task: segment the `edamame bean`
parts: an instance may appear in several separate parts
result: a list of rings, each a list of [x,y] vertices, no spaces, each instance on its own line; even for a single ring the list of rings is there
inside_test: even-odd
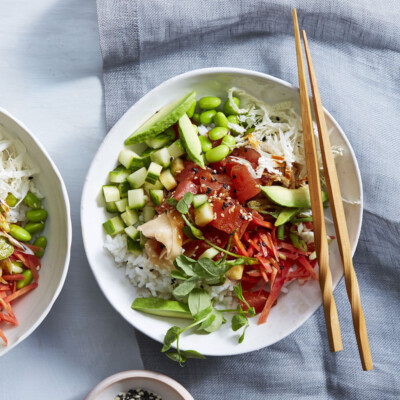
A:
[[[225,102],[224,107],[224,113],[227,115],[237,115],[237,113],[232,107],[230,103],[230,101],[229,99]],[[240,105],[240,100],[236,97],[232,97],[233,102],[235,103],[238,108]]]
[[[10,192],[7,196],[5,201],[8,206],[11,207],[15,207],[18,202],[18,199],[11,193]]]
[[[36,210],[31,210],[26,213],[26,216],[29,221],[36,222],[43,221],[47,218],[48,214],[46,210],[42,209],[38,209]]]
[[[23,242],[26,242],[31,240],[31,234],[28,230],[23,228],[18,225],[14,224],[10,224],[10,231],[9,233],[16,239]]]
[[[205,153],[211,149],[212,149],[212,144],[208,138],[204,136],[200,136],[199,138],[201,145],[202,151]]]
[[[46,237],[42,236],[38,236],[40,237],[37,237],[33,244],[36,246],[42,248],[36,252],[35,253],[36,256],[40,258],[43,256],[44,252],[45,249],[47,245],[47,241]]]
[[[191,118],[193,117],[195,110],[197,102],[195,99],[187,112],[188,117]]]
[[[205,111],[200,114],[200,123],[204,125],[207,125],[211,123],[216,113],[216,111],[214,110],[207,110],[209,111]]]
[[[25,225],[25,230],[32,234],[42,231],[44,228],[44,223],[42,222],[30,222]]]
[[[209,96],[208,97],[204,97],[199,100],[199,106],[201,109],[208,110],[214,109],[217,107],[221,104],[221,99],[217,97]]]
[[[33,279],[33,275],[31,271],[32,270],[25,270],[22,274],[24,277],[24,279],[18,281],[17,284],[17,289],[21,289],[25,287],[31,283]]]
[[[235,115],[229,115],[227,118],[228,122],[239,125],[240,123],[240,122],[237,116]]]
[[[229,147],[223,144],[219,145],[206,152],[206,160],[210,163],[212,163],[217,162],[222,160],[228,155],[230,151]]]
[[[213,140],[214,141],[219,140],[229,133],[228,129],[224,127],[214,127],[209,133],[209,139]]]
[[[228,146],[228,147],[232,147],[235,146],[236,142],[235,138],[231,135],[227,135],[223,137],[221,144],[224,144]]]
[[[41,203],[40,201],[33,193],[29,192],[28,193],[24,199],[25,204],[29,206],[29,207],[33,209],[37,209],[41,208]]]
[[[199,113],[194,113],[192,119],[194,123],[199,124],[200,122],[200,117]]]
[[[228,126],[228,120],[224,113],[222,112],[217,112],[213,119],[214,124],[218,127],[223,127],[227,128]]]

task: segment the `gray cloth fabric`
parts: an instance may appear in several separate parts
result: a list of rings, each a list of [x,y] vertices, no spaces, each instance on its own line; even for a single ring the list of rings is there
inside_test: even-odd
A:
[[[381,4],[371,1],[255,1],[223,0],[217,1],[195,0],[97,0],[103,64],[107,124],[110,129],[129,107],[151,89],[170,77],[192,69],[213,66],[242,67],[268,73],[298,85],[291,7],[297,7],[300,26],[307,31],[323,102],[343,128],[352,144],[358,159],[364,185],[365,207],[363,228],[355,259],[375,369],[370,372],[362,372],[352,326],[350,310],[343,280],[335,291],[345,351],[334,355],[328,350],[323,313],[321,309],[293,334],[271,347],[246,355],[192,360],[184,369],[177,366],[160,354],[159,344],[138,333],[145,367],[166,373],[184,384],[197,399],[293,399],[398,399],[400,395],[400,315],[399,279],[400,275],[400,180],[397,168],[400,158],[400,3],[391,0]]]

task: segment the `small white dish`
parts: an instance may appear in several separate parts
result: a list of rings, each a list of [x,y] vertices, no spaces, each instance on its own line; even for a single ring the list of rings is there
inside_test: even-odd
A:
[[[17,327],[5,323],[1,323],[1,328],[4,332],[8,340],[8,347],[0,343],[0,356],[5,354],[26,338],[37,328],[47,315],[58,296],[63,286],[69,266],[72,231],[71,224],[69,199],[64,183],[58,170],[44,148],[29,130],[19,121],[5,110],[0,108],[0,124],[6,128],[8,134],[17,138],[24,144],[32,161],[40,168],[40,172],[35,178],[36,185],[45,197],[43,204],[49,214],[43,234],[49,239],[45,254],[42,259],[42,267],[40,271],[39,287],[13,303],[13,309],[19,323]]]
[[[188,391],[180,384],[176,381],[162,374],[156,372],[140,370],[132,370],[118,373],[107,378],[101,382],[86,396],[85,400],[113,400],[119,394],[123,392],[125,393],[129,390],[138,388],[143,389],[158,395],[164,400],[194,400]]]
[[[130,324],[145,334],[161,343],[166,332],[171,326],[182,324],[182,320],[152,316],[131,310],[131,305],[135,297],[135,289],[124,275],[124,268],[117,269],[113,259],[103,246],[105,236],[101,225],[108,217],[99,196],[102,186],[107,180],[108,172],[116,166],[118,155],[127,137],[161,107],[194,90],[198,91],[198,98],[208,95],[226,97],[227,90],[233,86],[244,89],[256,97],[267,102],[276,103],[292,99],[294,108],[300,113],[300,106],[298,88],[286,82],[271,76],[254,71],[231,68],[208,68],[193,71],[177,76],[163,83],[148,93],[127,111],[111,130],[100,147],[92,163],[85,182],[81,205],[81,219],[84,244],[89,263],[96,279],[102,291],[112,305]],[[272,309],[266,324],[257,327],[257,318],[252,318],[243,343],[237,344],[239,335],[231,330],[229,321],[220,330],[209,335],[185,335],[180,340],[180,349],[194,349],[206,355],[231,355],[249,352],[268,346],[284,338],[303,324],[322,303],[319,286],[316,280],[301,286],[296,282],[290,285],[288,293],[280,296],[278,304]],[[351,245],[354,253],[359,237],[362,218],[362,187],[359,169],[354,153],[343,131],[331,115],[325,111],[332,144],[342,146],[344,150],[337,166],[343,198],[361,201],[357,204],[345,203],[344,207],[348,225]],[[330,247],[330,262],[334,288],[344,274],[336,241]],[[327,224],[328,234],[334,234],[333,225]]]

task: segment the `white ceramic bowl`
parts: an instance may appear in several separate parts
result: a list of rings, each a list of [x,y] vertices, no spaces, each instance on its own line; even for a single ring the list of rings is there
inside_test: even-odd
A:
[[[34,290],[14,303],[13,308],[19,323],[17,327],[2,323],[0,324],[9,342],[8,346],[0,345],[0,356],[4,355],[33,332],[45,318],[59,294],[63,286],[67,272],[70,258],[71,236],[70,206],[66,188],[57,168],[43,147],[28,129],[20,122],[0,107],[0,124],[6,128],[8,134],[18,138],[26,147],[30,157],[39,168],[41,172],[35,178],[35,183],[45,197],[43,204],[49,214],[43,234],[49,239],[45,254],[42,259],[42,267],[40,273],[39,287]]]
[[[288,83],[265,74],[247,70],[227,68],[209,68],[192,71],[170,79],[151,91],[130,108],[111,130],[103,142],[93,161],[86,179],[82,198],[81,209],[83,238],[87,256],[94,274],[104,294],[113,306],[128,322],[148,336],[161,342],[167,329],[173,325],[181,325],[183,321],[147,315],[131,310],[130,306],[135,297],[135,289],[124,275],[124,269],[117,269],[111,256],[103,249],[104,235],[102,224],[108,217],[104,210],[100,194],[101,187],[107,180],[108,172],[115,167],[118,155],[127,137],[156,111],[165,105],[193,90],[198,90],[198,98],[207,95],[215,95],[225,97],[227,89],[234,86],[244,89],[258,98],[275,103],[290,99],[300,114],[298,89]],[[257,327],[257,318],[253,318],[243,343],[237,344],[239,334],[231,331],[229,323],[225,324],[220,330],[210,335],[187,335],[180,340],[180,347],[184,349],[194,349],[206,355],[232,355],[256,350],[277,342],[292,332],[305,322],[321,304],[321,297],[318,283],[314,281],[301,286],[296,282],[290,285],[288,294],[280,296],[278,303],[272,310],[266,324]],[[354,252],[359,236],[362,218],[362,190],[360,174],[353,150],[340,127],[326,110],[326,117],[333,145],[341,145],[345,151],[338,164],[338,172],[343,196],[347,199],[357,199],[361,202],[355,205],[345,204],[345,210],[349,231],[351,247]],[[332,270],[334,287],[336,286],[343,274],[341,261],[336,243],[331,246],[330,266]],[[327,226],[328,233],[334,234],[332,226]]]
[[[141,388],[158,395],[164,400],[194,400],[188,391],[180,384],[176,381],[162,374],[156,372],[140,370],[132,370],[118,373],[105,379],[96,386],[87,396],[84,400],[113,400],[118,393],[126,392],[131,389]]]

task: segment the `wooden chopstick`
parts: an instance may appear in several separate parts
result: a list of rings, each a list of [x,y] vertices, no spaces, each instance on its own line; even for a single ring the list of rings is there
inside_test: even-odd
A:
[[[342,200],[340,187],[338,179],[336,167],[331,149],[331,145],[322,104],[307,39],[306,33],[303,29],[303,38],[313,96],[313,100],[319,134],[319,139],[324,169],[334,223],[340,252],[343,263],[346,287],[348,296],[351,306],[353,323],[362,364],[363,370],[372,370],[373,366],[365,320],[361,303],[359,287],[352,260],[352,254]]]
[[[340,329],[336,305],[333,297],[332,278],[329,263],[328,244],[322,200],[318,161],[317,157],[308,92],[302,52],[300,35],[296,11],[294,8],[293,13],[293,17],[297,59],[299,82],[304,144],[305,155],[313,219],[315,244],[319,265],[319,281],[322,294],[324,312],[330,350],[335,352],[343,349]]]

